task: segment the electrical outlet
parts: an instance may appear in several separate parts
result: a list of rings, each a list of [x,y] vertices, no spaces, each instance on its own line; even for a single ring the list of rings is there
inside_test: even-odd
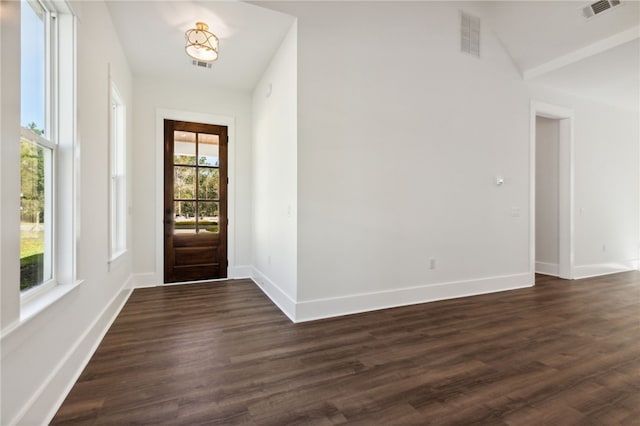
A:
[[[429,261],[429,269],[432,270],[436,269],[436,259],[434,258],[430,258]]]

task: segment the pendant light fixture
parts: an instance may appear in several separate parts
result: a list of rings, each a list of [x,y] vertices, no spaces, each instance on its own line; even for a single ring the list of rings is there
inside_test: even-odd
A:
[[[185,48],[187,54],[191,57],[199,61],[208,62],[214,62],[218,57],[218,50],[219,40],[214,34],[208,31],[208,25],[203,22],[196,22],[196,28],[189,29],[185,33],[185,39],[186,43]]]

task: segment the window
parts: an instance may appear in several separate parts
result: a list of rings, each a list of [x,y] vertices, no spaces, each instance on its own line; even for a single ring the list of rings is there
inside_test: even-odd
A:
[[[51,14],[41,3],[34,1],[21,1],[21,125],[22,129],[20,143],[21,188],[20,217],[20,290],[24,291],[53,280],[53,168],[56,152],[56,145],[53,135],[51,100],[52,86],[52,46],[50,34],[53,34]]]
[[[110,184],[111,188],[110,197],[110,248],[111,260],[113,260],[126,251],[126,219],[127,215],[126,178],[126,110],[116,88],[112,85],[111,97],[110,136]]]
[[[75,41],[76,19],[67,3],[35,0],[21,0],[20,84],[20,190],[20,286],[22,303],[26,303],[59,284],[75,283],[76,181],[75,116]]]

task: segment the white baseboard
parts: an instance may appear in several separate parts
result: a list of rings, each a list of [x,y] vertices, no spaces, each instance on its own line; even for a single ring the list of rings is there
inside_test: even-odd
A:
[[[638,269],[640,263],[638,259],[631,259],[618,262],[613,262],[597,264],[574,266],[573,271],[573,275],[574,279],[588,278],[633,270]]]
[[[441,300],[491,293],[534,286],[534,276],[530,273],[493,277],[481,279],[442,283],[369,293],[350,295],[341,297],[301,301],[296,304],[295,317],[295,322],[301,322],[377,310]]]
[[[558,277],[559,275],[559,266],[557,263],[535,262],[535,272],[541,274],[553,276]]]
[[[279,286],[260,271],[253,267],[251,269],[251,278],[256,284],[271,300],[291,321],[296,322],[296,302],[287,295]]]
[[[162,274],[158,274],[154,272],[150,272],[148,273],[138,273],[133,275],[133,288],[144,288],[160,286],[164,284],[163,281]],[[239,266],[230,266],[228,269],[228,279],[237,279],[252,278],[252,266],[241,265]],[[210,281],[208,280],[204,280],[201,282]]]
[[[48,424],[52,419],[93,355],[106,333],[128,299],[131,292],[132,276],[130,276],[113,298],[80,337],[46,378],[41,385],[27,402],[10,424]]]

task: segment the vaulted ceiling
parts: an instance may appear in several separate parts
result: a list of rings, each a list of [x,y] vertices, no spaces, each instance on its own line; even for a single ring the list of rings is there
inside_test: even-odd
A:
[[[213,86],[252,90],[295,18],[281,11],[288,11],[287,2],[273,3],[268,2],[212,1],[179,0],[175,1],[107,1],[113,21],[122,41],[133,72],[136,76],[181,79]],[[640,2],[626,0],[621,6],[590,19],[583,18],[582,10],[590,1],[519,1],[473,2],[485,9],[486,24],[501,41],[526,80],[601,100],[628,108],[637,108],[640,73],[638,38],[640,34]],[[211,69],[195,68],[184,53],[184,31],[194,26],[196,20],[207,22],[212,30],[220,39],[220,58]]]
[[[582,9],[593,1],[586,1],[511,1],[485,2],[484,4],[490,17],[490,25],[523,73],[527,71],[623,32],[635,27],[637,36],[638,25],[640,24],[640,1],[623,1],[622,5],[589,19],[583,16]]]
[[[508,1],[484,3],[491,27],[527,80],[533,83],[629,109],[638,110],[640,94],[640,1],[623,1],[620,6],[588,19],[583,16],[582,9],[594,1]]]
[[[534,83],[620,107],[632,110],[638,110],[640,98],[640,39],[635,39],[607,50],[530,79]]]

